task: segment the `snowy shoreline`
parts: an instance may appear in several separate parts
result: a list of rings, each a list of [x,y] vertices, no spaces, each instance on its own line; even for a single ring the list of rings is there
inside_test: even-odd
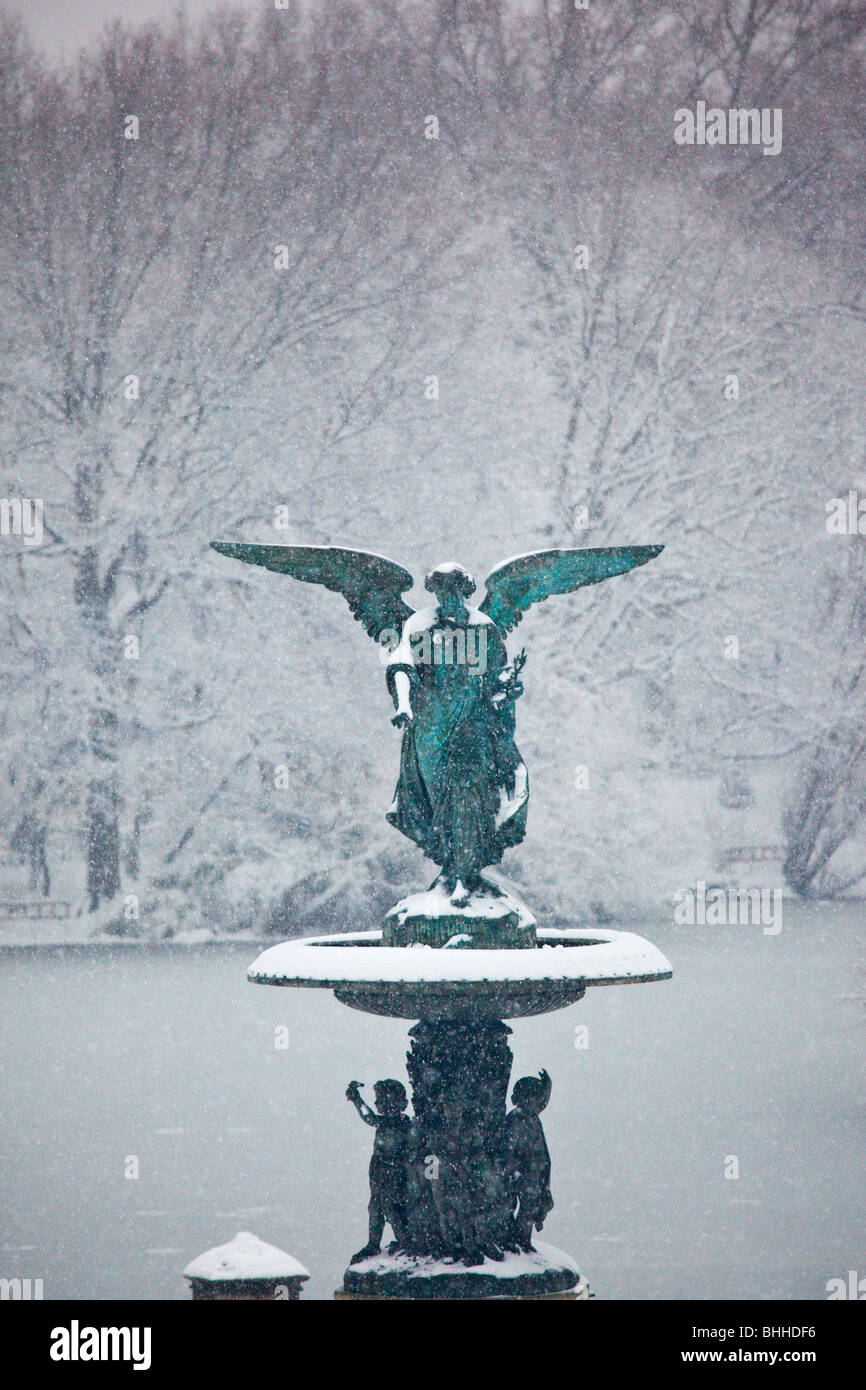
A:
[[[173,950],[184,952],[202,949],[223,948],[245,948],[267,945],[269,938],[251,935],[234,937],[208,937],[204,939],[187,939],[180,937],[166,939],[102,937],[90,939],[46,940],[0,940],[0,956],[36,952],[43,954],[73,954],[139,950],[163,953]]]
[[[328,933],[306,929],[293,936],[245,931],[229,934],[213,934],[201,929],[158,937],[153,936],[123,937],[107,935],[74,934],[74,918],[64,921],[64,934],[48,935],[45,922],[33,922],[28,932],[23,924],[10,924],[8,932],[0,926],[0,955],[24,952],[94,952],[144,950],[155,952],[175,949],[185,951],[202,948],[255,948],[260,952],[311,937],[338,936],[338,932]],[[673,905],[659,905],[656,910],[621,914],[610,926],[616,930],[633,931],[655,940],[661,932],[668,941],[684,940],[695,936],[749,939],[753,934],[761,935],[761,927],[748,925],[676,924]],[[792,897],[786,908],[785,924],[779,939],[809,923],[833,918],[840,919],[839,926],[850,925],[854,930],[861,929],[866,909],[866,897],[847,897],[832,901],[809,901]],[[596,931],[597,923],[575,922],[574,929]]]

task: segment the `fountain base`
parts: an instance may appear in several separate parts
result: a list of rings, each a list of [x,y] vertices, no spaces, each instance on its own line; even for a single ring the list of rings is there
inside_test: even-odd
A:
[[[386,947],[404,947],[418,945],[450,949],[530,949],[536,946],[536,919],[520,900],[499,885],[489,880],[483,880],[481,885],[471,893],[451,895],[437,882],[427,892],[413,894],[398,902],[385,916],[381,943]]]
[[[483,1299],[557,1297],[588,1298],[588,1286],[570,1257],[554,1247],[536,1239],[534,1252],[507,1254],[502,1262],[486,1259],[480,1265],[468,1268],[453,1260],[414,1255],[399,1252],[376,1255],[348,1268],[338,1297],[417,1299]]]

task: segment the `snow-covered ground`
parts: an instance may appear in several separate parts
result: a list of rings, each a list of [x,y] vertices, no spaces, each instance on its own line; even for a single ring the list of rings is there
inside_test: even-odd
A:
[[[405,1075],[406,1024],[345,1009],[326,993],[250,986],[244,974],[257,948],[243,945],[8,952],[0,953],[1,1170],[0,1276],[42,1278],[47,1298],[188,1298],[182,1270],[195,1256],[246,1229],[295,1256],[312,1272],[302,1297],[329,1298],[352,1251],[365,1239],[369,1133],[343,1098],[347,1081]],[[866,1270],[863,1061],[866,1032],[866,904],[812,907],[786,903],[782,933],[764,936],[759,927],[674,927],[669,921],[637,925],[673,962],[672,982],[592,990],[578,1006],[514,1025],[515,1076],[546,1066],[553,1078],[553,1097],[544,1118],[553,1160],[554,1207],[543,1237],[575,1257],[599,1298],[824,1298],[827,1279]],[[732,1155],[739,1161],[739,1179],[724,1177]]]

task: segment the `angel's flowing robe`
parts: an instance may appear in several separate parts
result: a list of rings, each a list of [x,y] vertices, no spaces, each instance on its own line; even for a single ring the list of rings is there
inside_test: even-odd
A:
[[[432,607],[413,614],[404,624],[400,643],[391,654],[387,670],[388,685],[396,704],[395,677],[400,670],[408,673],[413,720],[404,726],[399,781],[387,819],[447,873],[471,887],[484,866],[499,862],[505,849],[524,838],[528,797],[527,771],[514,742],[514,700],[501,698],[507,678],[507,653],[497,626],[479,610],[469,608],[463,621],[450,621]]]

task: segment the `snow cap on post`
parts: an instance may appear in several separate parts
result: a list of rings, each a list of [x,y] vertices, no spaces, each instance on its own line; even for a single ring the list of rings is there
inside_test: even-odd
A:
[[[232,1241],[205,1252],[185,1267],[184,1275],[191,1283],[193,1299],[230,1300],[254,1300],[267,1299],[296,1301],[299,1297],[301,1283],[310,1277],[304,1266],[291,1255],[261,1240],[251,1232],[239,1232]]]

